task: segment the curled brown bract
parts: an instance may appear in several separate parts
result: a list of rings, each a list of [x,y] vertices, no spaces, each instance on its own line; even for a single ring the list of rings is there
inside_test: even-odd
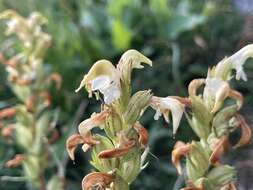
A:
[[[90,118],[83,121],[79,124],[78,128],[80,135],[84,137],[91,136],[90,133],[92,132],[90,132],[93,128],[104,124],[104,122],[109,113],[109,110],[107,109],[105,110],[104,110],[99,113],[93,113]]]
[[[21,165],[22,161],[26,158],[21,154],[16,154],[14,158],[15,159],[10,160],[5,163],[5,167],[9,167],[8,168],[12,167],[16,167],[20,165]]]
[[[75,158],[74,154],[75,150],[79,144],[83,144],[83,150],[86,151],[91,147],[95,145],[96,143],[97,145],[97,141],[95,144],[91,139],[91,137],[87,136],[86,138],[78,134],[73,134],[75,135],[72,135],[67,139],[66,144],[66,149],[68,153],[70,158],[72,159],[70,160],[74,160]]]
[[[181,141],[177,141],[172,152],[172,162],[175,166],[179,174],[182,175],[182,171],[180,163],[180,160],[182,156],[186,156],[189,152],[191,150],[192,146],[190,143],[185,144],[185,143]]]
[[[149,136],[148,132],[145,127],[144,127],[139,123],[135,123],[133,127],[134,127],[134,129],[138,132],[139,138],[138,140],[142,147],[142,148],[146,148],[144,147],[146,146],[148,142],[148,138]]]
[[[236,188],[233,182],[230,182],[232,183],[227,184],[220,189],[221,190],[236,190]]]
[[[126,154],[134,147],[136,143],[135,140],[131,140],[127,138],[124,134],[120,134],[119,139],[120,140],[119,147],[112,149],[105,150],[101,151],[98,155],[99,158],[104,159],[119,157],[120,157]]]
[[[110,184],[114,181],[115,177],[115,175],[114,174],[110,174],[101,172],[92,172],[84,177],[82,181],[82,189],[85,190],[92,190],[97,187],[98,188],[102,189],[100,190],[105,190],[105,189],[110,187]]]
[[[237,114],[236,117],[239,121],[240,125],[238,126],[241,127],[241,137],[239,141],[235,146],[236,148],[247,144],[250,142],[252,133],[250,126],[248,125],[245,119],[242,115]]]
[[[212,164],[216,164],[219,160],[220,158],[223,154],[229,147],[230,145],[228,140],[227,137],[222,137],[222,138],[218,140],[217,144],[216,144],[214,149],[209,159],[209,162]]]
[[[193,80],[192,80],[188,86],[188,92],[189,96],[196,96],[198,88],[205,83],[205,79],[195,79]]]
[[[16,109],[14,108],[6,108],[1,110],[0,111],[0,119],[6,118],[10,118],[14,116],[16,113]]]
[[[229,94],[228,96],[233,99],[236,100],[238,108],[238,110],[242,107],[244,98],[243,97],[241,93],[235,90],[230,89]]]
[[[191,182],[193,181],[187,181],[187,187],[179,189],[182,190],[204,190],[203,185],[200,186],[202,187],[197,187]]]

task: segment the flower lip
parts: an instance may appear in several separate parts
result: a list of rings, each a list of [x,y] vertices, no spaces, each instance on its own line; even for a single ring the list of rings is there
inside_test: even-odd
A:
[[[154,117],[155,120],[157,120],[162,114],[167,122],[169,123],[169,114],[170,110],[172,112],[173,128],[173,134],[175,135],[180,123],[180,121],[184,112],[185,106],[186,105],[182,104],[178,98],[167,96],[169,97],[162,98],[154,96],[151,99],[151,101],[150,106],[157,111]]]

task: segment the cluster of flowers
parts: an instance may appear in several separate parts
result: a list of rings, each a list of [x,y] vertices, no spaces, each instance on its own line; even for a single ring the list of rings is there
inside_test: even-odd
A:
[[[6,40],[2,47],[0,57],[0,61],[5,67],[8,74],[8,83],[10,88],[16,96],[17,100],[15,105],[9,105],[0,111],[1,128],[0,128],[2,137],[6,138],[11,144],[18,145],[21,154],[17,154],[14,158],[5,164],[6,167],[15,167],[22,165],[25,178],[35,186],[43,185],[44,171],[47,165],[48,155],[47,144],[51,142],[49,138],[50,132],[56,138],[57,132],[51,123],[53,118],[53,110],[48,109],[51,104],[51,96],[48,90],[53,81],[59,88],[61,84],[61,77],[56,73],[50,73],[43,64],[43,57],[51,43],[51,37],[46,33],[42,31],[42,26],[48,21],[38,13],[33,13],[27,18],[22,17],[14,11],[8,10],[0,14],[0,19],[6,20],[7,28],[5,34],[10,37]]]
[[[100,172],[93,172],[84,177],[82,184],[83,189],[89,190],[95,187],[117,189],[128,189],[130,185],[140,172],[147,164],[145,160],[149,150],[147,145],[148,141],[148,131],[140,124],[139,120],[146,108],[151,107],[156,110],[155,119],[159,118],[162,114],[167,122],[169,122],[169,114],[171,110],[173,121],[173,130],[175,135],[184,111],[184,107],[189,104],[188,99],[173,96],[164,98],[153,96],[150,90],[138,91],[132,95],[131,91],[131,74],[133,69],[139,69],[143,68],[142,63],[152,66],[152,61],[136,50],[127,50],[122,56],[116,67],[110,62],[106,60],[97,61],[90,70],[84,77],[79,87],[76,91],[78,91],[84,86],[91,97],[94,93],[97,99],[101,99],[100,96],[103,95],[103,101],[100,113],[93,113],[90,118],[81,122],[78,128],[80,134],[75,134],[69,137],[66,143],[66,147],[71,159],[74,160],[74,152],[78,144],[83,144],[82,148],[85,153],[88,149],[92,149],[91,158],[92,156],[91,164]],[[90,131],[95,127],[99,127],[103,131],[105,135],[98,134],[94,134]]]
[[[136,92],[135,94],[131,95],[131,73],[134,68],[140,69],[144,67],[140,63],[152,65],[152,61],[136,50],[129,50],[123,54],[116,68],[110,61],[104,60],[97,61],[90,70],[84,77],[77,91],[84,87],[88,91],[90,98],[94,93],[98,100],[102,100],[101,112],[92,114],[90,118],[81,122],[78,128],[79,133],[69,137],[66,143],[66,148],[71,159],[74,160],[74,152],[79,144],[83,144],[82,148],[84,152],[91,148],[91,163],[99,172],[93,172],[84,177],[82,184],[82,188],[87,190],[95,188],[104,189],[129,189],[129,186],[146,165],[145,160],[149,151],[148,146],[148,131],[140,124],[139,120],[145,110],[149,107],[153,108],[156,112],[154,119],[158,119],[162,114],[166,122],[170,122],[169,113],[171,112],[173,123],[173,135],[177,132],[182,117],[184,113],[191,127],[199,138],[199,141],[192,141],[191,143],[177,142],[172,153],[172,162],[176,167],[180,175],[185,173],[187,180],[187,187],[183,190],[206,190],[235,189],[233,182],[236,176],[234,167],[222,164],[220,160],[221,155],[232,146],[228,141],[229,134],[238,129],[241,129],[241,137],[238,143],[233,147],[238,147],[247,144],[251,137],[251,131],[244,118],[236,112],[241,108],[243,101],[243,97],[239,92],[232,89],[228,83],[232,76],[232,70],[236,69],[236,79],[248,80],[242,66],[248,57],[253,56],[253,45],[248,45],[232,56],[223,60],[216,66],[208,71],[208,75],[206,79],[195,79],[189,85],[189,97],[170,96],[162,98],[153,95],[150,90]],[[183,172],[181,166],[180,161],[184,155],[186,157],[185,172]],[[101,129],[100,134],[94,134],[90,131],[97,126]],[[198,94],[197,91],[203,85],[205,85],[203,94]],[[226,99],[231,99],[236,101],[231,105],[227,105]]]
[[[179,141],[176,143],[172,152],[172,161],[176,167],[180,176],[184,173],[186,174],[187,182],[187,187],[183,190],[232,190],[236,189],[234,182],[236,178],[236,172],[234,168],[228,165],[222,164],[221,157],[224,152],[232,148],[236,148],[247,144],[251,139],[251,131],[249,126],[242,115],[238,114],[238,110],[242,107],[243,101],[243,97],[241,93],[231,88],[229,81],[233,78],[232,71],[236,70],[236,80],[240,79],[247,80],[246,74],[243,70],[243,64],[249,57],[253,57],[253,45],[248,45],[230,57],[224,59],[215,66],[208,70],[207,78],[199,79],[194,79],[188,86],[189,99],[191,103],[189,110],[190,114],[185,113],[190,126],[199,138],[199,141],[193,141],[190,143],[186,143]],[[236,144],[232,144],[229,140],[230,134],[239,131],[241,132],[241,136],[239,140]],[[186,156],[185,167],[185,172],[183,172],[180,163],[183,156]],[[198,91],[203,84],[203,93],[198,93]]]

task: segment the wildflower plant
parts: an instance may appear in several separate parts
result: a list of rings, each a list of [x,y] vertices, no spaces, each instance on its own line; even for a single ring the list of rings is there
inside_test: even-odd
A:
[[[242,66],[248,58],[253,57],[253,45],[248,45],[230,57],[226,57],[215,66],[209,69],[206,78],[192,80],[188,87],[189,98],[188,96],[189,103],[185,112],[189,124],[197,136],[199,140],[194,140],[190,143],[186,143],[179,141],[176,143],[172,152],[172,161],[180,175],[185,175],[187,187],[182,190],[218,190],[223,189],[231,190],[236,189],[234,182],[236,181],[236,172],[235,168],[222,162],[222,155],[227,151],[247,144],[251,139],[251,130],[244,117],[238,113],[243,104],[243,95],[231,87],[230,82],[234,77],[234,69],[236,81],[242,79],[247,82],[247,77]],[[232,144],[229,137],[233,133],[238,132],[238,129],[241,133],[240,139],[236,144]],[[181,168],[182,161],[184,164],[184,169]]]
[[[60,88],[61,78],[57,73],[52,73],[43,63],[43,59],[47,50],[50,46],[51,42],[51,36],[43,31],[42,27],[47,21],[43,16],[36,12],[32,13],[28,18],[24,18],[14,11],[8,10],[0,14],[0,18],[6,21],[7,28],[5,34],[9,37],[1,47],[0,61],[4,65],[8,75],[8,85],[15,95],[17,100],[14,105],[10,105],[0,110],[1,128],[1,138],[5,138],[15,146],[18,146],[18,152],[22,152],[15,156],[4,165],[7,167],[16,167],[22,164],[23,172],[23,178],[21,175],[20,179],[25,179],[33,187],[42,189],[46,189],[46,181],[44,173],[48,165],[49,158],[52,157],[49,150],[49,145],[52,141],[52,134],[56,134],[56,130],[53,121],[55,114],[54,110],[50,109],[51,101],[51,97],[49,89],[53,81]]]
[[[79,91],[83,86],[88,91],[90,98],[94,93],[96,98],[101,100],[101,95],[103,95],[101,109],[101,113],[93,113],[90,118],[81,122],[78,128],[79,134],[72,135],[66,142],[66,147],[71,159],[74,160],[74,152],[78,144],[83,144],[82,148],[84,152],[91,148],[91,163],[99,172],[93,172],[84,177],[82,184],[82,188],[87,190],[96,187],[103,189],[129,189],[129,185],[133,182],[140,172],[148,164],[144,162],[149,151],[148,144],[148,131],[140,124],[139,120],[147,107],[151,106],[158,111],[157,116],[162,113],[167,116],[169,109],[176,110],[183,110],[183,105],[176,99],[168,97],[161,102],[160,98],[153,96],[150,90],[138,91],[132,95],[131,91],[131,75],[133,69],[139,69],[143,68],[142,63],[152,66],[152,61],[136,50],[127,50],[122,56],[116,67],[110,62],[106,60],[97,61],[90,70],[84,77],[79,87],[76,91]],[[91,129],[98,127],[104,132],[104,135],[98,134],[92,134]],[[178,118],[173,122],[177,127],[178,123]],[[167,106],[167,102],[172,103],[171,107]]]

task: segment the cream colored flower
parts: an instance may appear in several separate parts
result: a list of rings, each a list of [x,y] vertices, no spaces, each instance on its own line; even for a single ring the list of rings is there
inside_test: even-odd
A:
[[[90,98],[92,96],[92,92],[96,91],[100,91],[104,96],[104,100],[106,104],[108,104],[112,103],[117,100],[120,96],[121,95],[120,84],[120,77],[119,77],[117,69],[114,67],[112,63],[106,60],[100,60],[95,63],[90,70],[84,77],[80,85],[76,91],[77,93],[82,87],[86,86],[85,87],[89,93]]]
[[[247,76],[245,72],[244,73],[243,65],[248,58],[252,58],[253,56],[253,44],[251,44],[244,47],[227,59],[228,62],[232,64],[232,68],[236,70],[236,79],[238,80],[243,79],[241,80],[247,81]]]
[[[170,110],[172,114],[173,126],[173,134],[175,134],[179,126],[182,116],[183,115],[185,106],[177,99],[173,97],[168,97],[162,98],[153,96],[151,99],[151,103],[150,106],[157,111],[154,117],[155,120],[158,120],[161,115],[163,115],[167,123],[168,122],[169,124],[169,114]]]

